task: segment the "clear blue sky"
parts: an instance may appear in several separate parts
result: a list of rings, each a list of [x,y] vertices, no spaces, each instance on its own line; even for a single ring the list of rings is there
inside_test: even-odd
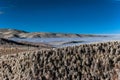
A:
[[[120,0],[0,0],[0,28],[11,28],[23,30],[33,32],[54,32],[73,33],[87,33],[85,34],[91,33],[96,34],[115,33],[119,33],[120,35]]]

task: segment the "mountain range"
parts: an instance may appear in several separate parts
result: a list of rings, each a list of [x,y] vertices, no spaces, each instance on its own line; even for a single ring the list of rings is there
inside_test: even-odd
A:
[[[97,35],[83,34],[71,34],[61,33],[57,33],[43,32],[28,32],[20,30],[14,29],[0,29],[0,37],[5,38],[62,38],[60,37],[65,38],[71,38],[84,37],[103,37],[103,35]]]

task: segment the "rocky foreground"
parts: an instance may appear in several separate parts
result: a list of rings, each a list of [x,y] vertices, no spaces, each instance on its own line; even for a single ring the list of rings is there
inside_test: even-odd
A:
[[[0,80],[120,80],[119,78],[120,74],[120,42],[116,41],[113,42],[99,43],[80,45],[81,46],[70,47],[51,49],[31,51],[20,53],[6,55],[2,55],[0,58]]]

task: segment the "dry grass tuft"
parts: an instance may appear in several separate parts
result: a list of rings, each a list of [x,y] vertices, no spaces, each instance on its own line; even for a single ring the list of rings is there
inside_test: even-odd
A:
[[[43,80],[120,80],[119,78],[120,76],[120,42],[116,41],[112,42],[99,43],[91,44],[87,44],[78,46],[61,48],[52,49],[36,50],[29,51],[15,54],[3,55],[0,58],[0,80]]]

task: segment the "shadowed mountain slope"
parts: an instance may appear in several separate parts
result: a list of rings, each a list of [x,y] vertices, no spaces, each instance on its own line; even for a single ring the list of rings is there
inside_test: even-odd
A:
[[[38,43],[26,42],[19,42],[7,39],[3,38],[0,38],[0,44],[1,48],[3,46],[7,46],[11,47],[9,46],[13,47],[17,46],[30,47],[34,47],[41,48],[39,47],[46,48],[50,48],[51,46],[47,44],[42,43]]]

